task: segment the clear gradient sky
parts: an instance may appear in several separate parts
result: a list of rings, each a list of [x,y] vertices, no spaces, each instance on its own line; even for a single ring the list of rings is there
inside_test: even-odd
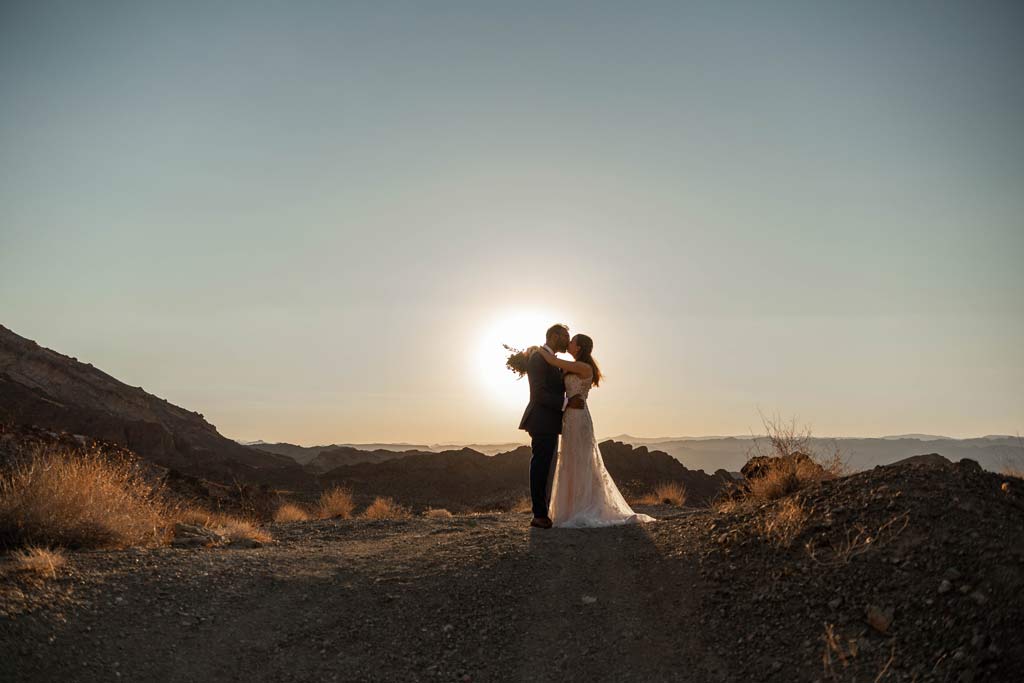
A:
[[[228,436],[304,443],[514,441],[527,387],[504,373],[499,344],[540,342],[546,324],[559,320],[591,335],[608,379],[591,397],[600,435],[744,434],[759,427],[758,410],[798,416],[822,436],[925,432],[961,436],[1024,431],[1024,9],[1020,2],[532,2],[4,2],[0,7],[0,324],[200,413]]]

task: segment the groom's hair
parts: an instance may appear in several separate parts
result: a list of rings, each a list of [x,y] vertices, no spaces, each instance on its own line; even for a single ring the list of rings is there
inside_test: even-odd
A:
[[[568,333],[569,329],[567,325],[559,323],[551,326],[546,333],[546,341],[551,339],[554,336],[562,332]]]

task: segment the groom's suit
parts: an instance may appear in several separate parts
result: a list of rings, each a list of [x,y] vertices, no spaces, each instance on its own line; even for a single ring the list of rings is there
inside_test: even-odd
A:
[[[527,361],[527,373],[530,389],[530,399],[522,418],[519,428],[528,432],[532,439],[532,455],[530,467],[530,482],[533,513],[535,517],[548,517],[547,485],[552,461],[556,453],[562,424],[562,414],[565,407],[565,386],[561,370],[548,364],[539,353],[533,353]]]

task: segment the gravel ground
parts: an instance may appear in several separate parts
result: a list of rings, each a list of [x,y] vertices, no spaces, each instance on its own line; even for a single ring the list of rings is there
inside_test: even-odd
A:
[[[270,525],[274,542],[255,549],[158,549],[73,553],[57,578],[40,584],[0,579],[0,680],[489,681],[1019,681],[1024,659],[1024,481],[988,473],[965,461],[958,466],[879,468],[807,489],[786,500],[730,510],[638,507],[661,520],[651,525],[588,530],[530,530],[526,514],[457,515],[450,519],[320,521]],[[785,544],[764,535],[764,522],[794,501],[805,512],[798,529]]]
[[[37,586],[7,582],[3,589],[0,646],[5,653],[0,672],[4,680],[59,680],[434,681],[546,680],[699,681],[733,680],[729,668],[702,639],[699,616],[701,584],[694,553],[665,556],[655,537],[684,535],[696,529],[691,520],[709,512],[643,508],[656,516],[678,515],[652,526],[588,530],[528,529],[526,516],[511,514],[457,516],[449,520],[371,521],[327,521],[271,525],[276,542],[257,549],[160,549],[72,553],[58,578]]]

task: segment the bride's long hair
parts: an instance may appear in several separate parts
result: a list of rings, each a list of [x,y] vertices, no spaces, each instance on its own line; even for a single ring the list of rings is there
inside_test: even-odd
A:
[[[601,373],[598,365],[592,356],[593,346],[593,340],[588,336],[584,334],[577,334],[574,339],[579,348],[579,355],[575,360],[586,363],[591,366],[593,373],[592,382],[594,386],[598,386],[601,378]]]

